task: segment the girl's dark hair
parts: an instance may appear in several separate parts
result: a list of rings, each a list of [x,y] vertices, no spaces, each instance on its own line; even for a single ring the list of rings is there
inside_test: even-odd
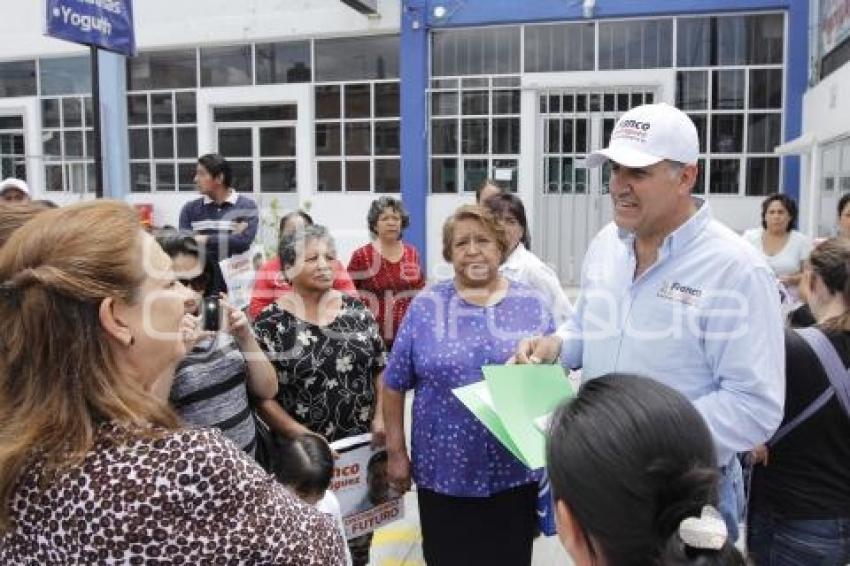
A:
[[[401,230],[402,232],[409,227],[410,221],[410,217],[400,200],[387,196],[382,196],[372,202],[367,215],[367,220],[368,228],[373,237],[377,237],[377,223],[382,213],[388,208],[394,210],[401,218]]]
[[[180,254],[187,255],[201,259],[203,263],[202,273],[190,281],[180,280],[202,293],[205,292],[208,284],[212,281],[214,274],[214,268],[211,262],[207,260],[199,245],[191,232],[183,231],[172,228],[162,228],[153,234],[157,242],[166,254],[173,258]]]
[[[790,216],[790,220],[786,231],[789,232],[797,228],[798,209],[795,201],[789,197],[783,194],[776,193],[769,196],[762,201],[762,227],[766,229],[767,228],[766,217],[767,211],[770,205],[774,202],[780,202]]]
[[[300,216],[304,221],[305,225],[309,226],[314,224],[312,217],[307,213],[301,210],[296,210],[286,214],[280,219],[279,224],[279,234],[282,234],[284,227],[288,221],[292,218],[296,216]]]
[[[270,471],[280,483],[290,487],[300,496],[321,494],[329,488],[333,477],[334,465],[334,459],[331,451],[326,441],[317,435],[305,434],[293,439],[285,439],[276,434],[272,436],[274,447],[270,465]]]
[[[334,241],[326,227],[316,224],[307,225],[304,229],[288,234],[281,239],[279,244],[278,253],[282,268],[294,266],[298,257],[299,252],[303,253],[304,249],[309,242],[316,239],[328,241],[331,246],[334,246]]]
[[[654,380],[627,374],[610,374],[585,383],[575,400],[561,404],[552,420],[547,447],[547,464],[554,499],[565,504],[581,527],[591,555],[604,558],[605,563],[621,566],[655,564],[744,565],[743,559],[730,540],[718,551],[688,548],[677,534],[682,519],[700,516],[703,505],[717,503],[718,470],[712,439],[706,424],[691,403],[680,393]]]
[[[839,200],[837,206],[837,215],[840,217],[843,211],[850,201],[850,193],[845,193]]]
[[[842,295],[846,304],[850,305],[850,240],[842,237],[835,237],[826,240],[816,246],[812,251],[808,261],[811,268],[824,284],[830,293]],[[837,331],[845,331],[850,330],[850,310],[845,312],[825,322],[824,326]]]
[[[222,182],[225,187],[230,187],[232,183],[232,170],[230,165],[224,157],[218,154],[211,153],[200,156],[197,162],[204,167],[213,178],[222,175]]]
[[[531,245],[531,241],[525,208],[520,198],[513,194],[506,192],[501,193],[489,198],[483,204],[496,218],[500,218],[504,214],[509,213],[516,218],[523,231],[523,235],[521,241],[526,248],[530,250]]]

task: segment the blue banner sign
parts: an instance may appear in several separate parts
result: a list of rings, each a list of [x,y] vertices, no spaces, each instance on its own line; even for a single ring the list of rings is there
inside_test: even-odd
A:
[[[136,52],[132,13],[132,0],[46,0],[47,35],[73,42],[90,45],[129,56],[134,56]]]

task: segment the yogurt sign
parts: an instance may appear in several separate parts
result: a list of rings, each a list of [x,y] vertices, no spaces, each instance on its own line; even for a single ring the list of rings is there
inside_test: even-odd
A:
[[[135,55],[135,43],[132,16],[132,0],[46,0],[47,35],[74,42],[89,45],[130,56]]]

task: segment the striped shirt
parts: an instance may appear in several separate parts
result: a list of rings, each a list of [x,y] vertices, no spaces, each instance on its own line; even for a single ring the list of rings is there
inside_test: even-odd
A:
[[[170,394],[170,401],[182,418],[190,425],[218,429],[247,453],[254,455],[256,443],[256,430],[248,399],[246,386],[247,376],[247,367],[243,356],[232,337],[224,334],[201,340],[178,366]]]

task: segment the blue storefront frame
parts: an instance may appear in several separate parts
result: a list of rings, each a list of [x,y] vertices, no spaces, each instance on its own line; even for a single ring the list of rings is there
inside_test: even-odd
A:
[[[402,161],[401,186],[402,197],[411,215],[411,225],[405,237],[420,250],[423,259],[427,257],[428,146],[428,113],[427,90],[429,79],[429,47],[430,31],[440,29],[584,19],[582,1],[524,0],[403,0],[401,24],[401,157]],[[635,0],[597,0],[593,12],[593,19],[690,14],[709,14],[777,10],[787,11],[787,34],[785,88],[785,122],[784,141],[795,139],[801,134],[803,97],[807,86],[809,0],[686,0],[675,2],[646,2]],[[800,162],[797,156],[783,157],[783,187],[785,193],[800,201]],[[441,17],[434,16],[436,7],[442,7]]]

